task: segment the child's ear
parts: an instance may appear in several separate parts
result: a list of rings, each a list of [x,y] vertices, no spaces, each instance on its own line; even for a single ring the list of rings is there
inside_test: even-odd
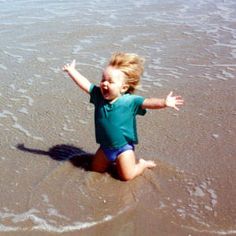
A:
[[[129,87],[129,85],[127,84],[125,84],[122,86],[121,93],[124,93],[128,91]]]

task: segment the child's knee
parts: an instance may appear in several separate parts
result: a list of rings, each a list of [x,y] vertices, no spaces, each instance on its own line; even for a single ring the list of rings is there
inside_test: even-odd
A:
[[[96,161],[92,162],[92,163],[91,167],[92,171],[103,173],[107,170],[108,166],[107,164],[102,163],[98,163]]]
[[[121,180],[124,181],[129,181],[135,178],[137,176],[135,175],[130,173],[125,175],[120,175]]]
[[[103,173],[104,172],[108,169],[110,163],[106,158],[102,150],[100,149],[98,149],[98,150],[94,157],[93,156],[93,160],[91,166],[92,171]]]

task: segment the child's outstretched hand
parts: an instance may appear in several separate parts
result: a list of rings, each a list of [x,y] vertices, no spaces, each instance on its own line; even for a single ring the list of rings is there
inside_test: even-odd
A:
[[[76,64],[76,60],[74,60],[69,64],[67,64],[63,66],[63,71],[68,72],[74,69],[75,69]]]
[[[177,110],[178,110],[180,109],[176,106],[180,105],[183,105],[184,101],[181,97],[182,96],[172,96],[173,92],[171,91],[166,98],[165,103],[167,107],[171,107]]]

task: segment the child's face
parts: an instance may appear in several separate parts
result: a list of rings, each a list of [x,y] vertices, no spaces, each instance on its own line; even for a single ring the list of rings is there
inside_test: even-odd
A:
[[[113,67],[109,66],[104,70],[102,79],[100,83],[100,86],[102,94],[104,98],[104,99],[112,101],[120,96],[125,92],[127,91],[129,86],[125,83],[125,76],[123,72],[118,69],[117,69]]]

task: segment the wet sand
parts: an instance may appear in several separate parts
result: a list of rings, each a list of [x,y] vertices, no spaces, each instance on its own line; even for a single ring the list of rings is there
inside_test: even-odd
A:
[[[192,235],[236,235],[235,171],[236,109],[236,57],[235,44],[236,40],[235,19],[236,4],[232,1],[219,2],[209,1],[200,1],[196,4],[191,1],[163,2],[148,1],[141,3],[130,1],[121,4],[106,2],[87,3],[83,2],[73,4],[50,1],[46,3],[26,1],[22,4],[15,2],[1,1],[0,22],[1,49],[0,54],[0,129],[1,137],[0,166],[1,179],[0,212],[0,235],[98,235]],[[98,147],[94,139],[93,108],[89,103],[89,97],[78,89],[75,85],[61,70],[62,64],[77,59],[77,68],[93,82],[98,83],[102,70],[113,51],[126,51],[138,53],[146,58],[145,71],[142,81],[142,88],[137,93],[147,97],[151,96],[164,97],[171,90],[185,98],[185,106],[178,112],[170,110],[149,111],[147,115],[138,118],[139,144],[136,148],[137,157],[152,159],[158,164],[155,169],[146,171],[143,175],[127,183],[118,180],[113,170],[106,174],[92,173],[88,168],[91,157]]]

